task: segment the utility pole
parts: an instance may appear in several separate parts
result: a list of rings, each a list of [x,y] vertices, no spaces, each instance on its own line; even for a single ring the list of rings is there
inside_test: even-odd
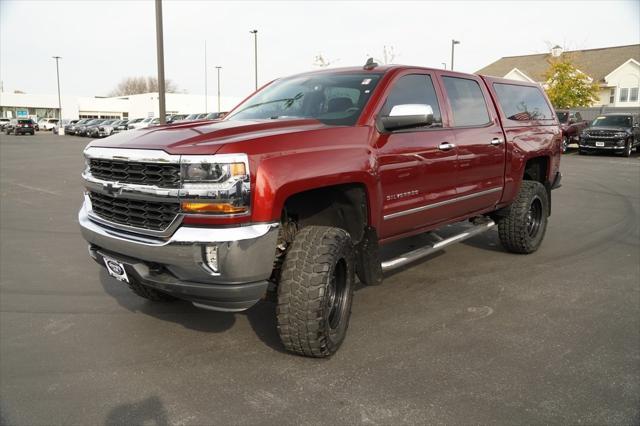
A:
[[[254,55],[255,75],[255,89],[257,92],[258,86],[258,64],[257,43],[257,36],[258,30],[254,29],[254,30],[250,31],[250,33],[254,34]]]
[[[221,98],[220,79],[220,72],[222,68],[221,66],[216,66],[217,74],[217,112],[220,113],[221,111]]]
[[[157,55],[158,79],[159,111],[160,116],[159,118],[160,124],[166,124],[166,115],[165,92],[164,58],[163,39],[162,5],[162,0],[155,0],[156,24],[156,33]]]
[[[59,68],[59,60],[62,59],[60,56],[54,56],[51,58],[55,59],[56,63],[57,83],[58,98],[59,108],[59,115],[58,130],[62,129],[62,132],[59,131],[58,134],[64,134],[64,128],[62,124],[62,115],[60,87]]]
[[[453,70],[454,70],[454,54],[455,46],[456,44],[460,44],[460,41],[459,41],[452,39],[451,50],[451,64],[450,69]]]
[[[207,43],[205,39],[204,46],[204,50],[205,48],[204,55],[204,60],[205,80],[205,108],[204,113],[208,113],[208,95],[207,74],[207,45],[206,47]]]

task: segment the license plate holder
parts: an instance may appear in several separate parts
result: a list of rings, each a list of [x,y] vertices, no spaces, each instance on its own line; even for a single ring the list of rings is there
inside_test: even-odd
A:
[[[605,142],[597,141],[595,143],[596,148],[597,147],[603,147],[605,146]]]
[[[125,269],[123,263],[116,260],[107,256],[103,256],[103,261],[110,276],[122,282],[129,283],[129,279]]]

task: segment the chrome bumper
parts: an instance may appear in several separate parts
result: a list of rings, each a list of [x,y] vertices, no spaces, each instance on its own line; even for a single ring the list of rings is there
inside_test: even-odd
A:
[[[93,249],[123,256],[154,265],[160,265],[166,269],[174,279],[187,282],[208,284],[236,284],[253,283],[267,280],[271,275],[277,245],[278,223],[258,224],[228,228],[208,228],[181,226],[169,237],[162,239],[142,235],[126,233],[92,221],[89,217],[85,202],[80,211],[78,217],[83,237],[90,243]],[[213,245],[218,247],[218,272],[214,273],[206,266],[204,258],[204,248]]]

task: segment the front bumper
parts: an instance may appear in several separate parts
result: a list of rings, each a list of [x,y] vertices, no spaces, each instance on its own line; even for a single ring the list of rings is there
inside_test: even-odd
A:
[[[83,237],[90,243],[90,253],[94,259],[103,266],[102,255],[114,258],[122,262],[130,276],[142,283],[180,298],[191,301],[202,307],[226,311],[235,311],[247,309],[257,302],[265,293],[273,267],[278,235],[278,223],[258,224],[229,228],[208,228],[181,226],[169,237],[163,239],[129,233],[93,222],[84,204],[78,215]],[[214,272],[207,266],[204,256],[206,246],[216,246],[218,251],[218,272]]]

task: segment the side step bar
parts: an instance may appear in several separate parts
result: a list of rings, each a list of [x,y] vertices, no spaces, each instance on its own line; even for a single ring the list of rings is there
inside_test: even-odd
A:
[[[467,239],[484,232],[490,229],[496,225],[493,220],[489,219],[479,222],[464,232],[445,239],[443,239],[435,234],[438,241],[430,245],[413,250],[393,259],[388,260],[381,263],[383,272],[391,271],[423,258],[450,245]]]

